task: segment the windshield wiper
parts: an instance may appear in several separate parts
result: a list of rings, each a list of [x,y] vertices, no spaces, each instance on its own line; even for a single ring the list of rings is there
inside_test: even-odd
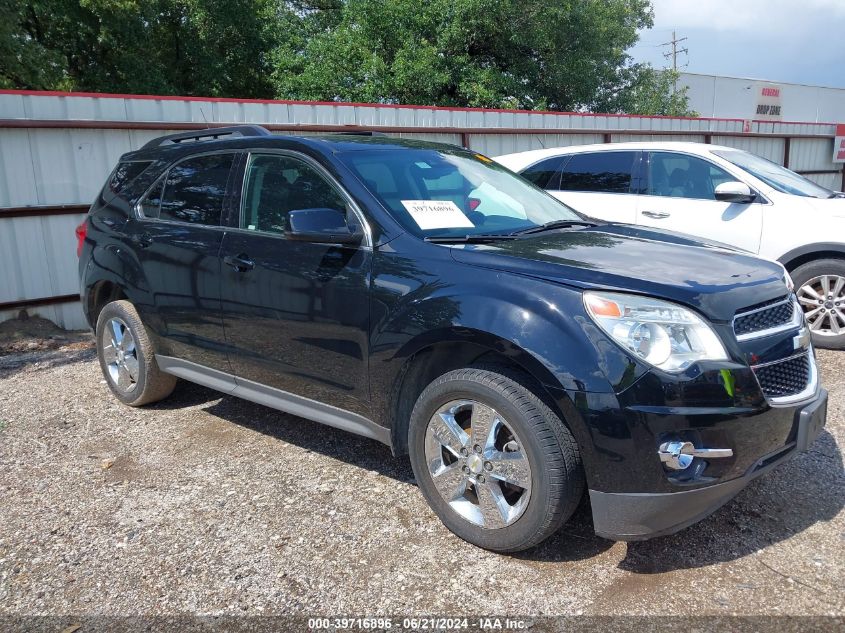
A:
[[[505,240],[510,240],[517,239],[516,235],[512,234],[468,234],[461,236],[430,236],[424,238],[426,242],[435,243],[484,243]]]
[[[593,222],[582,220],[554,220],[541,225],[524,229],[511,233],[510,235],[515,236],[532,234],[563,228],[569,228],[574,226],[593,227],[598,225]]]
[[[845,198],[845,192],[831,192],[831,193],[828,197],[829,199],[836,198]]]

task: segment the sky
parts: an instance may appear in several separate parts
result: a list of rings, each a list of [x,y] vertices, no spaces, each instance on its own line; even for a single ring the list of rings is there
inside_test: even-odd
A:
[[[636,62],[648,62],[657,67],[671,66],[671,60],[664,59],[663,54],[671,49],[659,45],[670,40],[674,29],[678,38],[687,37],[679,46],[688,48],[690,54],[678,56],[679,71],[845,88],[845,0],[652,0],[654,11],[654,27],[641,33],[639,43],[629,51]]]

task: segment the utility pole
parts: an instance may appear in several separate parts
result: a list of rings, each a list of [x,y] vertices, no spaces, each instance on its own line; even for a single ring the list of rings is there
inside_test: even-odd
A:
[[[671,46],[671,51],[664,53],[664,57],[668,60],[671,56],[673,71],[675,75],[674,86],[674,91],[677,92],[677,72],[678,68],[677,59],[679,53],[686,54],[690,53],[686,47],[678,48],[678,44],[688,39],[687,37],[677,38],[675,30],[672,30],[672,39],[668,42],[662,44],[659,46]]]
[[[688,39],[687,37],[679,38],[676,37],[676,33],[673,29],[672,34],[672,39],[668,42],[662,44],[659,46],[671,46],[671,52],[664,53],[664,57],[668,59],[671,57],[673,69],[677,73],[677,58],[679,53],[688,54],[688,48],[678,48],[678,44]]]

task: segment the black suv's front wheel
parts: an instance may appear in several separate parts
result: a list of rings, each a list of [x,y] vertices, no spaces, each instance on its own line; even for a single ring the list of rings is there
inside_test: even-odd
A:
[[[409,430],[409,452],[416,479],[429,504],[447,527],[461,538],[480,547],[501,552],[514,552],[533,547],[558,530],[573,513],[583,495],[584,481],[578,448],[572,434],[553,411],[530,389],[528,377],[505,368],[479,367],[452,371],[436,379],[421,394],[413,410]]]
[[[177,379],[173,376],[162,372],[156,363],[153,345],[134,306],[129,301],[119,300],[107,304],[100,312],[96,328],[97,353],[100,365],[109,387],[116,397],[126,404],[132,406],[141,406],[166,398],[174,389]]]

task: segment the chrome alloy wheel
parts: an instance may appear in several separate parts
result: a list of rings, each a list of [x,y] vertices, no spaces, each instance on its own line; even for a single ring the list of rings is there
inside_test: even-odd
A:
[[[817,335],[826,336],[838,336],[845,333],[845,277],[834,275],[822,275],[810,279],[798,289],[797,294],[810,330]]]
[[[135,389],[140,371],[135,339],[131,331],[122,319],[114,317],[107,322],[102,334],[101,345],[104,360],[111,382],[124,392],[129,393]]]
[[[490,407],[474,400],[455,400],[444,405],[430,418],[425,435],[425,455],[429,473],[438,492],[454,511],[468,521],[483,528],[491,529],[502,528],[512,524],[523,514],[529,502],[531,490],[531,467],[521,441],[506,420]]]

